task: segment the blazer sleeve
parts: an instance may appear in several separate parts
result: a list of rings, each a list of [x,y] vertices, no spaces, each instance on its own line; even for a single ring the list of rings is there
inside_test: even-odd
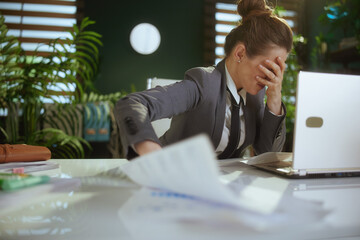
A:
[[[150,140],[155,142],[161,144],[151,124],[152,121],[163,118],[170,118],[175,115],[185,112],[190,109],[195,107],[199,101],[200,95],[197,82],[192,80],[185,80],[163,87],[158,86],[152,89],[140,92],[129,94],[117,102],[115,109],[115,114],[120,133],[121,142],[123,149],[123,154],[129,159],[138,156],[131,147],[132,146],[137,143],[146,140]]]
[[[284,109],[284,114],[280,116],[275,115],[271,113],[267,106],[261,109],[262,113],[260,119],[260,125],[259,123],[260,128],[256,135],[254,144],[253,145],[256,155],[267,152],[278,152],[282,151],[282,149],[285,143],[286,137],[286,127],[285,123],[286,109],[285,105],[282,102],[283,111]]]

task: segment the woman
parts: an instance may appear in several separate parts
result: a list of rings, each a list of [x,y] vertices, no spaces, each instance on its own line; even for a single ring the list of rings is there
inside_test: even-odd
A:
[[[130,158],[157,150],[164,146],[201,133],[207,134],[210,138],[218,155],[219,159],[240,157],[241,153],[247,146],[252,145],[256,154],[271,151],[280,151],[285,141],[285,119],[286,111],[281,99],[281,88],[287,56],[292,47],[292,30],[284,20],[275,16],[264,0],[239,0],[238,5],[238,12],[242,18],[240,24],[229,33],[225,42],[225,58],[214,67],[200,67],[191,69],[186,72],[183,81],[164,87],[158,87],[142,92],[130,94],[124,98],[119,100],[116,106],[116,115],[121,134],[121,139],[126,156]],[[151,121],[172,117],[171,127],[159,140],[151,125]],[[263,103],[266,93],[266,105]]]

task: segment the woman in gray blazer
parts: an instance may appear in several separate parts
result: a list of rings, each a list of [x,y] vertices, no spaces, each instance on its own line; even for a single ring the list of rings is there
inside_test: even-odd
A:
[[[287,56],[292,47],[292,30],[284,20],[275,16],[264,0],[240,0],[238,4],[238,12],[242,18],[239,25],[227,35],[225,43],[225,58],[215,66],[194,68],[187,71],[183,81],[170,85],[130,94],[118,101],[115,112],[124,152],[128,159],[160,149],[165,146],[201,133],[207,134],[211,140],[219,159],[239,157],[247,146],[252,145],[256,154],[272,151],[281,151],[285,140],[285,120],[286,110],[281,100],[281,88]],[[150,122],[162,118],[172,118],[170,129],[161,137],[157,137]],[[264,100],[266,94],[266,104]]]

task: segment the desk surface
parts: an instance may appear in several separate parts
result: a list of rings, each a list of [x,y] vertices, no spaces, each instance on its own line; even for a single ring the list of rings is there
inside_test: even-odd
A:
[[[49,160],[60,164],[60,169],[48,173],[61,181],[53,183],[51,188],[45,185],[23,190],[22,197],[26,196],[26,201],[18,199],[19,193],[0,194],[0,202],[8,201],[7,207],[0,208],[0,239],[136,239],[237,239],[241,236],[247,239],[312,239],[335,238],[360,239],[360,178],[312,179],[289,180],[246,166],[241,163],[221,163],[221,172],[233,178],[233,183],[245,186],[242,191],[253,192],[257,189],[265,190],[259,198],[266,203],[288,204],[298,208],[297,200],[315,201],[318,207],[327,211],[318,224],[309,224],[300,220],[298,214],[288,218],[289,224],[277,228],[264,230],[259,226],[251,228],[251,215],[231,211],[214,206],[194,202],[190,199],[173,199],[161,197],[148,189],[142,189],[120,174],[109,171],[127,162],[123,159],[92,159],[90,160]],[[273,215],[268,221],[276,220]],[[246,220],[247,224],[240,224]],[[295,221],[297,225],[290,225]]]

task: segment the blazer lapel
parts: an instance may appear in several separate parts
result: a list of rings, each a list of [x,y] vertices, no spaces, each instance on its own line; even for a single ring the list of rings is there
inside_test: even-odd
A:
[[[224,59],[216,65],[216,69],[221,73],[221,79],[220,90],[216,111],[215,122],[213,131],[212,136],[214,147],[216,148],[220,142],[223,130],[225,118],[226,102],[226,82],[225,63],[225,59]]]

